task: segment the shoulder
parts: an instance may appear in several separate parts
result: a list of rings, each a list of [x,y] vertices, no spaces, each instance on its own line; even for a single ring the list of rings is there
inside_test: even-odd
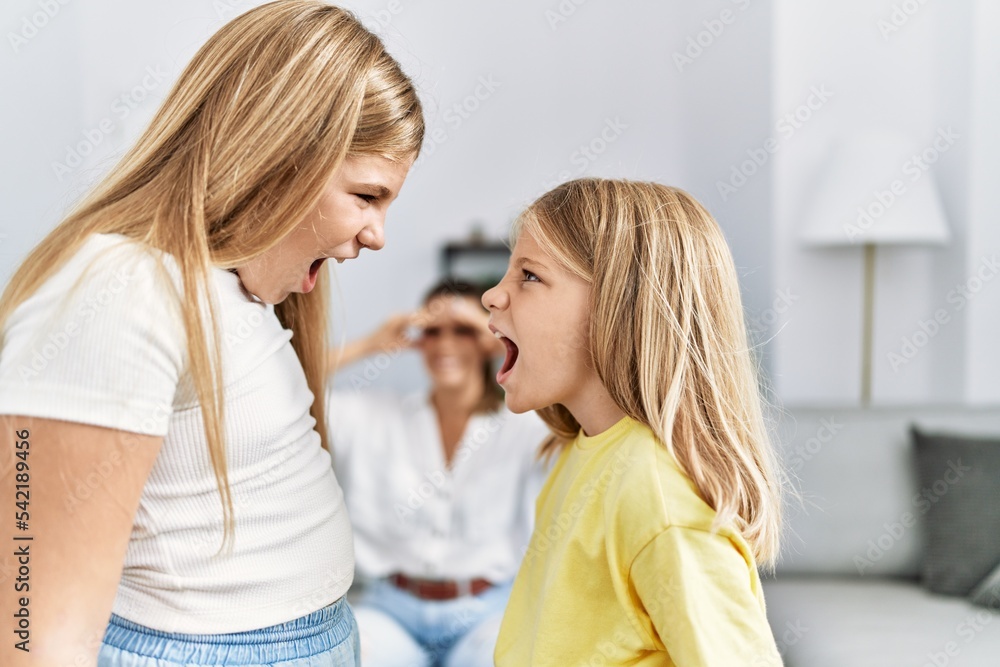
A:
[[[118,234],[95,233],[86,239],[65,266],[53,276],[54,281],[79,279],[82,284],[98,283],[108,279],[125,286],[131,286],[135,289],[154,289],[161,291],[177,290],[181,282],[179,269],[173,256],[141,242]]]
[[[183,282],[178,265],[171,255],[119,234],[93,234],[81,247],[73,258],[54,279],[55,285],[46,287],[56,292],[63,281],[76,280],[79,284],[79,293],[72,289],[72,297],[84,319],[103,322],[107,326],[121,325],[125,336],[129,331],[155,344],[179,348],[186,347],[181,312],[181,295]]]
[[[154,424],[154,430],[162,436],[185,361],[186,341],[169,264],[147,247],[119,235],[97,234],[88,237],[63,265],[16,308],[5,323],[0,361],[0,386],[16,390],[16,400],[12,400],[23,413],[134,431],[137,422]]]
[[[389,391],[381,391],[332,388],[327,391],[326,420],[336,456],[335,463],[341,471],[354,459],[356,465],[366,465],[373,459],[383,458],[393,451],[406,444],[408,435],[412,433],[411,415],[416,411],[417,402],[408,396]],[[351,452],[359,452],[360,456],[354,456]]]
[[[670,560],[690,563],[704,563],[716,561],[720,558],[727,559],[735,572],[744,568],[756,569],[756,565],[750,546],[737,532],[725,529],[713,531],[707,528],[695,528],[683,526],[670,526],[657,534],[639,549],[636,555],[637,560],[650,553],[660,554],[653,561],[662,563]]]
[[[741,562],[752,563],[752,555],[745,541],[731,525],[715,526],[716,512],[701,496],[694,482],[681,468],[675,458],[647,427],[643,427],[644,433],[630,434],[615,454],[611,468],[616,476],[605,499],[605,522],[615,550],[622,562],[630,562],[652,544],[657,544],[662,556],[663,550],[689,563],[702,562],[711,554],[730,559],[729,564],[742,567]]]
[[[178,269],[172,257],[119,234],[91,234],[68,260],[43,282],[32,295],[15,309],[5,324],[5,332],[15,338],[20,335],[36,336],[51,333],[59,337],[61,333],[72,337],[90,331],[93,344],[100,342],[99,334],[122,332],[112,338],[126,336],[128,331],[136,329],[157,340],[180,339],[178,286],[180,282]]]
[[[615,477],[610,484],[607,498],[616,521],[643,524],[634,527],[636,534],[647,538],[671,527],[699,530],[710,530],[716,513],[700,495],[693,481],[681,468],[673,455],[648,427],[637,423],[610,454],[609,468]]]
[[[173,257],[119,234],[93,234],[86,238],[66,262],[45,280],[12,314],[11,323],[33,319],[43,325],[44,318],[64,320],[72,316],[81,320],[80,324],[96,320],[137,320],[141,317],[174,315],[177,311],[180,280],[179,271]]]

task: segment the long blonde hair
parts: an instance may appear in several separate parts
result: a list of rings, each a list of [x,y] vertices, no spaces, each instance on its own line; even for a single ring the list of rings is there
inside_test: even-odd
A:
[[[563,266],[591,284],[590,351],[596,372],[620,410],[650,428],[696,485],[704,500],[717,511],[716,525],[734,524],[751,546],[758,562],[771,566],[778,555],[781,519],[781,496],[785,483],[766,428],[756,368],[748,341],[734,261],[720,229],[708,212],[685,191],[655,183],[581,178],[559,186],[539,198],[515,221],[514,236],[527,232]],[[577,435],[581,426],[563,405],[556,405],[537,411],[556,435],[544,445],[546,452],[556,451]]]
[[[117,233],[173,256],[179,271],[184,297],[179,308],[186,332],[189,368],[201,407],[210,458],[223,506],[223,548],[234,534],[233,505],[229,487],[222,425],[224,412],[218,333],[208,282],[211,266],[237,267],[272,248],[296,228],[319,199],[329,178],[347,156],[376,155],[399,161],[416,157],[423,139],[424,125],[421,106],[413,85],[378,39],[347,11],[316,0],[280,0],[250,10],[227,23],[206,42],[188,64],[144,133],[115,167],[28,256],[15,273],[0,299],[0,331],[12,312],[57,271],[92,233]],[[292,342],[314,396],[311,412],[323,447],[328,449],[324,405],[328,318],[328,276],[322,271],[311,294],[292,293],[274,309],[279,321],[293,332]],[[202,322],[201,309],[206,308],[208,322]]]

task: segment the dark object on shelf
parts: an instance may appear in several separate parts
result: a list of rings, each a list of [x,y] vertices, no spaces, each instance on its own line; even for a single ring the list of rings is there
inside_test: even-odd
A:
[[[445,245],[441,252],[441,270],[444,278],[491,286],[501,280],[506,271],[511,249],[506,244],[497,241],[491,242],[470,240],[461,242],[452,242]]]

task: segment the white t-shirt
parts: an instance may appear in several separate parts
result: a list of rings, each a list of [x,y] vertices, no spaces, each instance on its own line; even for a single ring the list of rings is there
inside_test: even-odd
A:
[[[436,414],[425,391],[405,396],[379,392],[330,391],[327,405],[335,471],[343,487],[353,526],[358,577],[369,579],[399,572],[415,577],[439,579],[468,579],[480,577],[499,583],[513,579],[531,535],[535,499],[550,466],[537,460],[536,453],[549,430],[535,413],[514,414],[505,409],[471,416],[450,468],[446,466]]]
[[[119,616],[161,631],[189,633],[229,633],[261,628],[303,616],[342,597],[353,580],[352,536],[342,494],[309,412],[313,399],[303,369],[272,306],[246,297],[235,274],[215,267],[210,278],[219,317],[225,403],[224,418],[229,480],[235,511],[235,540],[232,555],[214,557],[222,540],[222,506],[208,454],[201,411],[187,367],[186,341],[174,296],[155,269],[156,259],[139,244],[118,234],[94,234],[77,253],[8,319],[0,352],[0,413],[43,417],[164,436],[161,449],[142,492],[113,609]],[[181,285],[173,257],[163,255],[171,280]],[[86,502],[85,481],[68,501]],[[97,258],[74,293],[70,290],[91,260]],[[95,464],[97,478],[114,472]]]

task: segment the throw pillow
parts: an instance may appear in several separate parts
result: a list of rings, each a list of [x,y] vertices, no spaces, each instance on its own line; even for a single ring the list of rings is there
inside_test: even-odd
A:
[[[1000,564],[994,570],[975,587],[969,596],[970,601],[980,606],[996,609],[1000,609]]]
[[[925,515],[926,541],[922,571],[923,583],[930,591],[943,594],[966,596],[1000,563],[1000,438],[980,438],[943,434],[927,434],[912,426],[911,431],[917,459],[920,489],[915,499],[918,509]]]

